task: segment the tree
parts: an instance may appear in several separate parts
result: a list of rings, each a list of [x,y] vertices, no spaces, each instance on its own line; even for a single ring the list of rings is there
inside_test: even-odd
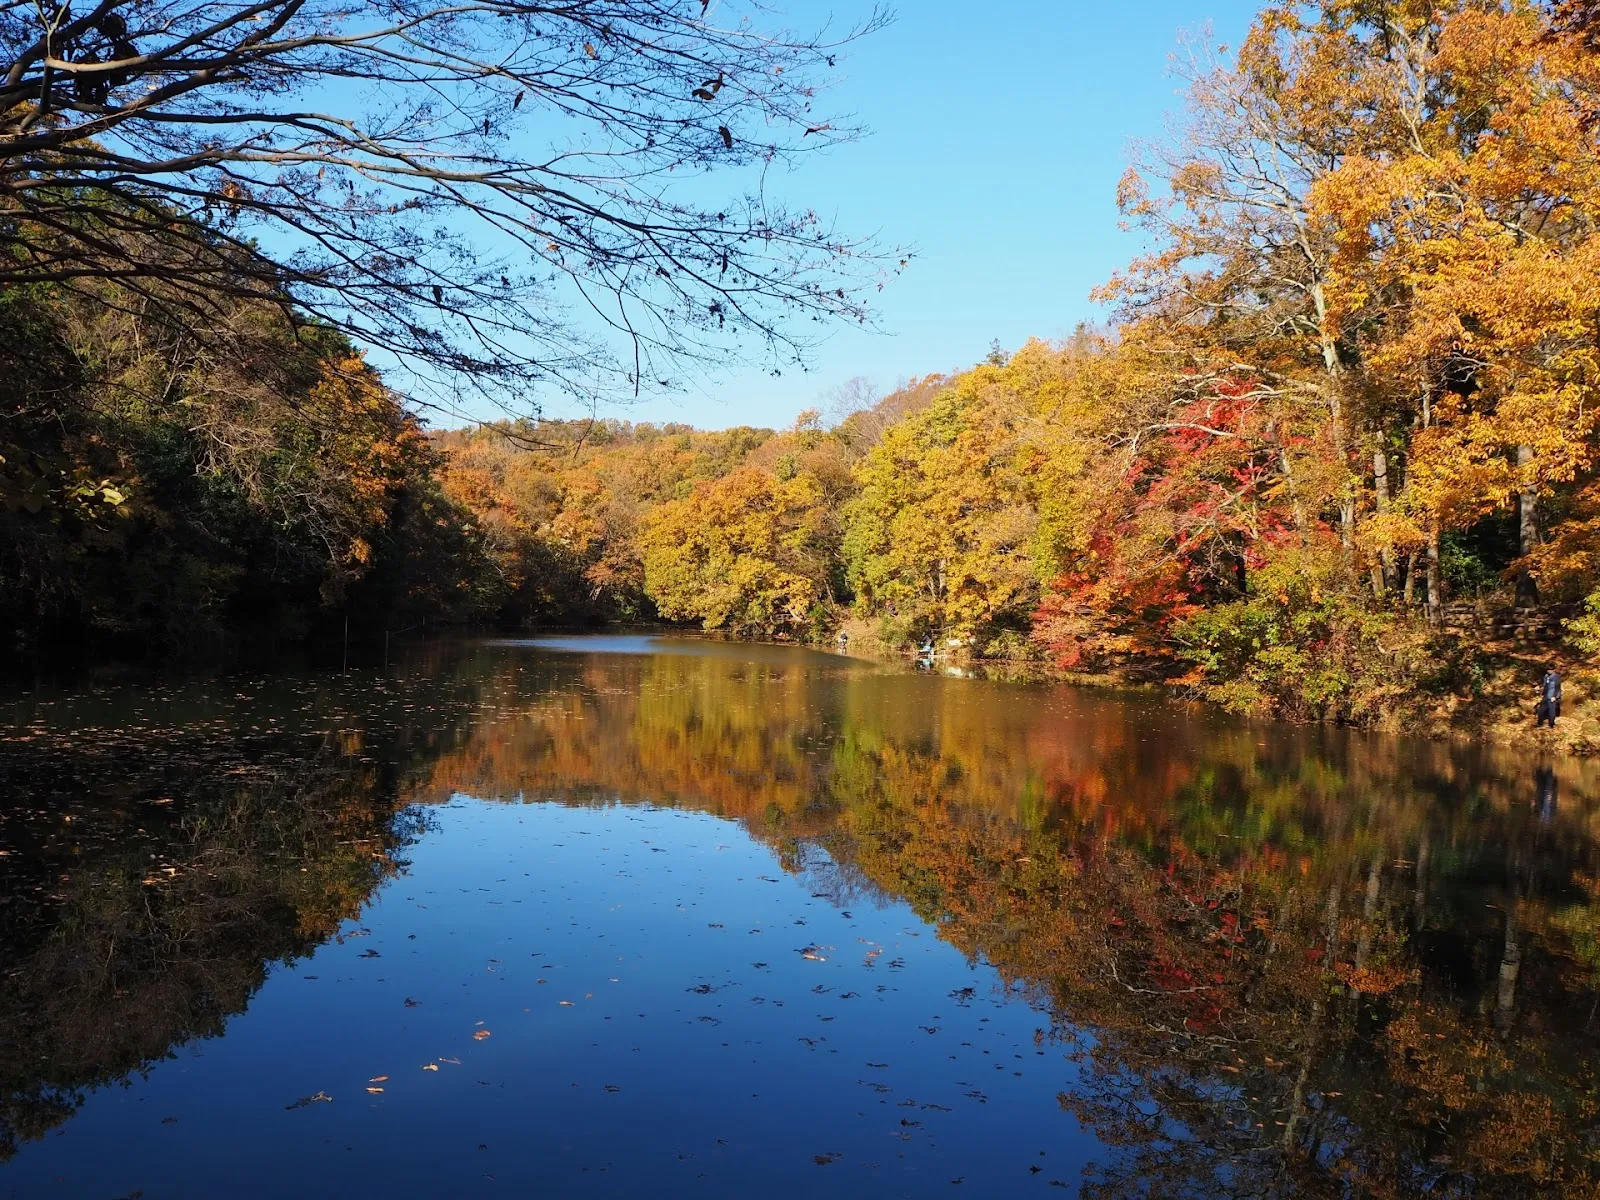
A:
[[[827,596],[826,558],[813,552],[821,524],[822,489],[814,477],[800,473],[782,480],[754,467],[742,467],[722,478],[696,486],[686,498],[661,505],[647,519],[643,540],[646,587],[662,615],[672,619],[700,619],[706,628],[749,634],[800,633],[810,625],[813,607]]]
[[[1329,289],[1334,244],[1328,224],[1312,207],[1314,186],[1361,144],[1350,136],[1369,98],[1365,77],[1337,72],[1349,55],[1337,29],[1323,30],[1293,3],[1270,6],[1259,16],[1232,63],[1199,53],[1179,66],[1189,84],[1187,121],[1176,144],[1155,150],[1121,182],[1119,202],[1125,214],[1153,240],[1152,250],[1098,291],[1099,297],[1119,304],[1128,333],[1143,337],[1167,363],[1168,384],[1156,393],[1175,408],[1214,398],[1248,402],[1262,411],[1263,436],[1281,449],[1278,472],[1285,486],[1298,492],[1304,521],[1333,517],[1346,547],[1354,544],[1356,512],[1350,366],[1343,350],[1358,312],[1335,316]],[[1205,423],[1155,411],[1147,420],[1150,430],[1205,429]],[[1288,439],[1309,424],[1319,430],[1319,446],[1290,447]]]
[[[1092,667],[1129,654],[1157,660],[1172,654],[1174,625],[1204,604],[1230,600],[1246,591],[1248,572],[1262,568],[1274,547],[1310,536],[1304,498],[1285,479],[1286,456],[1306,453],[1314,428],[1263,393],[1249,368],[1174,373],[1167,330],[1142,322],[1119,343],[1090,343],[1064,353],[1054,398],[1042,388],[1035,401],[1043,421],[1038,437],[1039,563],[1049,587],[1035,616],[1034,636],[1066,667]]]
[[[856,455],[863,454],[879,441],[890,426],[927,406],[948,382],[944,376],[935,374],[907,381],[886,396],[878,398],[872,385],[859,377],[834,390],[830,397],[828,414],[833,423],[834,431]]]
[[[804,349],[785,318],[867,319],[862,293],[885,261],[872,246],[840,236],[810,210],[791,211],[759,191],[717,202],[686,178],[713,171],[759,170],[854,136],[854,127],[815,108],[815,94],[842,47],[886,21],[876,10],[854,29],[810,37],[769,30],[727,5],[690,0],[583,0],[557,5],[507,0],[404,0],[356,7],[325,0],[263,0],[226,7],[203,1],[99,0],[90,7],[4,0],[0,23],[0,285],[43,283],[90,294],[107,282],[183,319],[214,319],[230,298],[270,302],[292,322],[318,321],[398,358],[443,390],[473,381],[510,397],[543,382],[633,390],[670,383],[676,365],[714,357],[751,338],[781,357]],[[603,332],[583,336],[572,313],[594,317]]]
[[[1487,6],[1459,3],[1392,15],[1369,37],[1367,73],[1385,81],[1369,123],[1380,133],[1321,182],[1315,202],[1335,230],[1338,310],[1364,319],[1352,348],[1382,385],[1374,397],[1389,410],[1388,428],[1404,432],[1407,482],[1394,512],[1374,530],[1380,543],[1415,544],[1441,529],[1465,529],[1496,513],[1515,514],[1518,535],[1517,592],[1524,601],[1534,598],[1539,575],[1571,594],[1576,529],[1541,528],[1540,506],[1593,475],[1597,429],[1591,388],[1600,364],[1594,343],[1600,180],[1587,99],[1600,81],[1600,59],[1532,5]],[[1545,534],[1565,544],[1565,554],[1541,551]]]
[[[202,338],[118,304],[109,306],[37,286],[0,293],[0,346],[14,368],[0,415],[0,622],[13,643],[7,648],[105,645],[107,640],[159,650],[214,648],[216,640],[245,632],[271,640],[308,637],[321,619],[348,610],[357,584],[413,534],[432,541],[431,563],[444,578],[474,576],[480,553],[469,530],[450,540],[457,560],[448,562],[436,533],[461,517],[441,510],[398,535],[397,506],[430,491],[438,459],[419,420],[341,335],[315,326],[292,339],[273,311],[247,301],[230,302],[227,337]],[[361,603],[386,609],[366,588]],[[116,285],[105,285],[112,299],[129,299]]]
[[[858,608],[867,614],[890,618],[897,637],[952,636],[968,638],[1021,619],[1031,606],[1037,589],[1030,549],[1038,518],[1016,466],[1015,414],[1002,380],[1006,368],[984,365],[962,376],[928,406],[888,428],[855,469],[859,493],[847,507],[843,554]]]
[[[655,617],[644,571],[644,527],[651,514],[669,501],[686,499],[699,486],[725,477],[760,458],[761,471],[788,479],[801,471],[815,478],[822,491],[807,514],[808,532],[802,572],[825,581],[836,558],[832,528],[839,478],[848,481],[848,470],[830,460],[823,446],[801,446],[802,439],[822,438],[819,433],[786,435],[745,427],[708,433],[677,426],[632,425],[623,421],[544,421],[495,424],[477,430],[438,435],[443,457],[439,474],[446,495],[474,516],[503,593],[495,612],[503,622],[581,625]]]

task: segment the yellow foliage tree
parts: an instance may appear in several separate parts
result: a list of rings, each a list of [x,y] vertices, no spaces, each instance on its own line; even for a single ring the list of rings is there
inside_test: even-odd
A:
[[[753,467],[742,467],[722,478],[695,486],[687,497],[660,505],[646,519],[642,540],[646,586],[662,615],[675,620],[700,619],[706,628],[771,635],[803,632],[811,621],[812,608],[827,596],[826,576],[817,574],[818,562],[814,549],[821,518],[822,489],[812,475],[798,474],[784,480]]]

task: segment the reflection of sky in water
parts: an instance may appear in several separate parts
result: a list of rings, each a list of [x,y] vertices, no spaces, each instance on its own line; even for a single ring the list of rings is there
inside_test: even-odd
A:
[[[1072,1178],[1087,1148],[1055,1103],[1063,1069],[1032,1045],[1039,1017],[1021,1001],[1006,1003],[991,970],[969,966],[903,905],[856,898],[846,910],[809,894],[817,879],[783,873],[771,852],[733,825],[704,815],[643,807],[569,808],[548,804],[506,805],[459,799],[437,812],[436,827],[410,852],[411,870],[383,888],[345,938],[272,975],[223,1038],[191,1045],[128,1087],[98,1091],[59,1136],[29,1147],[0,1176],[21,1195],[259,1196],[348,1194],[445,1196],[497,1186],[518,1195],[713,1195],[918,1194],[964,1174],[973,1185],[1027,1178],[1030,1163]],[[288,1111],[284,1105],[321,1091],[333,1098]]]
[[[617,654],[638,655],[669,654],[778,665],[841,666],[871,666],[865,661],[803,647],[789,647],[683,636],[635,635],[574,635],[495,640],[492,645],[581,654]]]
[[[0,1167],[0,1196],[451,1195],[478,1189],[554,1195],[923,1195],[958,1185],[985,1196],[1088,1179],[1104,1194],[1359,1195],[1358,1175],[1391,1194],[1555,1195],[1588,1181],[1600,912],[1596,764],[1237,720],[1160,698],[944,677],[805,649],[617,635],[410,646],[391,674],[240,676],[9,696],[0,710],[0,958],[0,1136],[19,1147]]]

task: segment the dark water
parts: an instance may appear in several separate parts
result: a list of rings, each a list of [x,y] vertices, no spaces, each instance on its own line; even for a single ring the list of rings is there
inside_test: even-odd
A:
[[[15,695],[0,709],[0,1197],[245,1196],[1012,1196],[1592,1196],[1600,1178],[1596,1039],[1600,956],[1599,780],[1590,767],[1326,731],[1250,726],[1166,702],[899,672],[805,651],[638,638],[431,646],[386,673],[254,678]]]

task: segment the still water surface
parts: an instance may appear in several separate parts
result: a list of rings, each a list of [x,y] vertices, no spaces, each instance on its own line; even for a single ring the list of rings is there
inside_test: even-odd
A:
[[[1596,1025],[1600,996],[1600,783],[1591,767],[1430,744],[1231,722],[1207,710],[1055,687],[940,678],[799,650],[641,637],[431,645],[391,670],[12,694],[0,703],[0,1197],[419,1196],[1053,1196],[1591,1196],[1600,1176]]]

